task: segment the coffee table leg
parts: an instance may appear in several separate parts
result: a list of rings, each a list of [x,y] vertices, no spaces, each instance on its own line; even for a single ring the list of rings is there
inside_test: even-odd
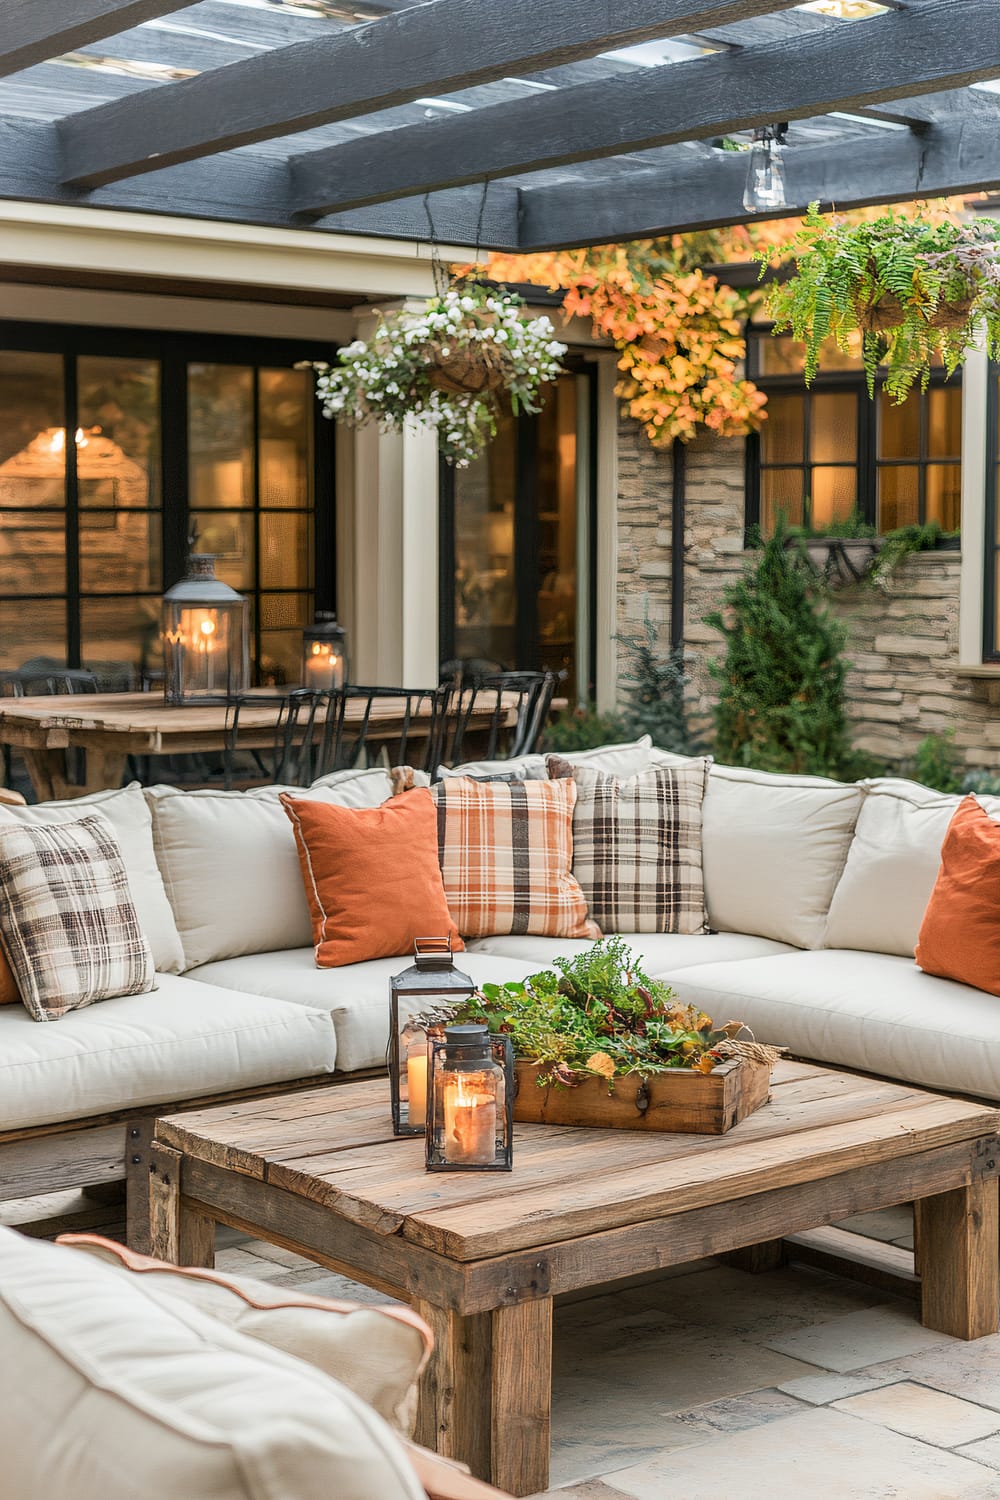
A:
[[[154,1257],[177,1265],[210,1268],[214,1267],[215,1251],[215,1225],[213,1220],[190,1209],[181,1197],[181,1154],[154,1141],[150,1149],[150,1253]]]
[[[996,1179],[977,1178],[970,1185],[918,1200],[921,1290],[921,1318],[924,1326],[970,1341],[998,1331],[998,1189]]]
[[[463,1316],[417,1299],[412,1306],[433,1328],[436,1347],[422,1386],[416,1440],[442,1454],[468,1464],[473,1473],[516,1496],[530,1495],[547,1489],[550,1445],[552,1301],[545,1298],[487,1312]]]

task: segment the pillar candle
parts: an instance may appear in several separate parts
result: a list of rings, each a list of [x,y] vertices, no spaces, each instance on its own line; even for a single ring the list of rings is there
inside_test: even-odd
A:
[[[420,1043],[408,1050],[407,1065],[408,1123],[412,1126],[426,1126],[427,1074],[427,1055],[425,1043]]]
[[[494,1162],[496,1151],[497,1104],[492,1075],[453,1073],[443,1077],[444,1153],[448,1163],[488,1165]]]

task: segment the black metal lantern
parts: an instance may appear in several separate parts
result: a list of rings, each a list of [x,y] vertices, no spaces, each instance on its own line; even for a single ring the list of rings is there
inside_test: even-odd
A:
[[[491,1036],[485,1024],[449,1026],[440,1036],[429,1038],[428,1125],[426,1136],[426,1166],[428,1171],[511,1170],[515,1080],[513,1047],[509,1036]]]
[[[394,1135],[423,1135],[427,1126],[428,1032],[414,1018],[415,1014],[433,1012],[446,1013],[476,992],[476,986],[468,976],[455,968],[450,938],[416,938],[414,945],[414,964],[391,979],[389,1035],[387,1054]]]
[[[167,704],[180,705],[225,701],[234,694],[246,691],[249,685],[249,601],[216,577],[212,555],[190,554],[186,576],[164,594],[162,605],[162,634],[164,657],[164,693]]]
[[[327,691],[341,689],[347,680],[347,638],[345,629],[338,623],[334,612],[318,611],[315,616],[314,623],[303,631],[302,685],[308,688]]]

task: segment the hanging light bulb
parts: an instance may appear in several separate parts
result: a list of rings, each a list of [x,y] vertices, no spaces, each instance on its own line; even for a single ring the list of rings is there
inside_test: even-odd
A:
[[[754,131],[742,206],[749,212],[756,213],[772,212],[787,207],[784,172],[783,151],[788,129],[787,122],[759,128]]]

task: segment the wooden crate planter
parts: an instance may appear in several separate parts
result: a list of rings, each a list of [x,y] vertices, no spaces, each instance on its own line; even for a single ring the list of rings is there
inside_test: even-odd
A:
[[[675,1070],[652,1076],[644,1083],[638,1075],[616,1078],[610,1095],[606,1079],[591,1076],[575,1087],[537,1086],[540,1068],[537,1064],[521,1061],[516,1064],[518,1084],[514,1110],[515,1122],[722,1135],[768,1101],[770,1085],[770,1066],[743,1058],[726,1061],[707,1074],[692,1070]]]

